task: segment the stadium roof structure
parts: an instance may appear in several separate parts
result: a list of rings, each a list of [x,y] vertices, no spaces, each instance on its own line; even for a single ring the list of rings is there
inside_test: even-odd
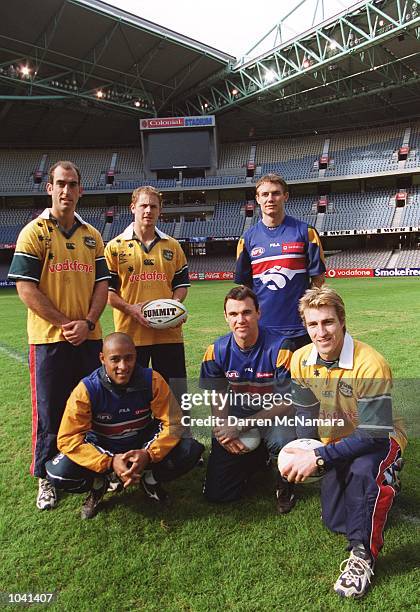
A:
[[[323,131],[418,118],[420,105],[420,0],[365,0],[288,41],[280,43],[256,58],[245,61],[97,0],[16,0],[0,4],[0,124],[1,144],[12,146],[94,146],[138,143],[138,119],[145,117],[214,114],[223,140],[244,140],[315,131]]]

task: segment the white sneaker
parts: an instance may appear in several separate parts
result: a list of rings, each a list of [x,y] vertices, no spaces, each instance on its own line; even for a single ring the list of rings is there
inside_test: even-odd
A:
[[[123,490],[123,484],[116,474],[113,471],[112,473],[108,475],[108,485],[107,492],[117,493]]]
[[[55,487],[50,483],[48,479],[44,478],[39,478],[38,481],[39,485],[37,498],[36,505],[39,510],[48,510],[54,508],[57,504],[57,496]]]
[[[334,591],[344,597],[357,599],[363,597],[370,585],[372,576],[374,575],[373,568],[373,562],[357,555],[358,549],[352,549],[349,559],[342,562],[340,569],[341,573],[334,586]],[[343,570],[343,563],[345,566]]]

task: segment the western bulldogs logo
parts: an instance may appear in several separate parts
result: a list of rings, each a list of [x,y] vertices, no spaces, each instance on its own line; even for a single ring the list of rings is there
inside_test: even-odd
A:
[[[278,265],[265,271],[260,277],[261,282],[269,289],[275,291],[284,288],[288,279],[290,280],[294,277],[297,272],[296,270],[292,270]]]
[[[263,255],[265,252],[265,248],[263,247],[256,247],[252,249],[251,253],[251,257],[257,257]]]

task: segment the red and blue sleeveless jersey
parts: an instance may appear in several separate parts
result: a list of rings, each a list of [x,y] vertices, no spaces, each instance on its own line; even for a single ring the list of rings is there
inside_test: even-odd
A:
[[[235,282],[251,287],[258,297],[261,311],[260,324],[284,336],[300,336],[306,332],[298,312],[298,301],[310,286],[310,278],[324,273],[326,269],[322,247],[318,233],[306,223],[287,215],[280,226],[269,228],[261,221],[247,231],[238,243],[237,259],[235,275]]]
[[[290,378],[290,363],[292,355],[287,338],[280,337],[263,328],[259,328],[259,334],[256,344],[248,350],[242,350],[237,344],[232,333],[226,335],[219,338],[207,348],[201,367],[200,378],[200,388],[222,391],[231,390],[235,393],[258,395],[263,395],[267,393],[279,393],[283,394],[289,392]],[[252,411],[256,412],[262,408],[256,403],[248,406]]]

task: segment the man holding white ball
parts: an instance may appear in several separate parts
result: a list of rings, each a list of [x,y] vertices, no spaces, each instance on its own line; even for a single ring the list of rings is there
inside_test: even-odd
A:
[[[130,207],[135,219],[121,234],[109,242],[105,250],[105,256],[111,276],[108,301],[114,310],[114,323],[115,331],[126,333],[132,338],[135,344],[139,363],[143,367],[147,367],[150,361],[153,368],[160,373],[167,382],[172,381],[171,387],[179,402],[186,389],[186,377],[185,356],[181,324],[176,327],[161,329],[151,326],[143,312],[144,304],[152,300],[170,298],[182,303],[186,297],[190,285],[186,258],[178,241],[159,230],[156,226],[162,207],[162,196],[153,186],[139,187],[133,192]]]
[[[369,588],[377,556],[383,545],[383,532],[389,511],[400,488],[399,473],[402,466],[401,454],[406,444],[406,436],[398,420],[393,420],[391,395],[392,375],[388,364],[382,356],[370,346],[352,338],[346,331],[344,303],[337,292],[326,286],[307,290],[299,303],[299,311],[313,343],[294,352],[291,363],[293,403],[296,409],[297,433],[300,438],[320,438],[324,445],[313,450],[286,449],[291,459],[282,468],[282,475],[292,482],[301,482],[320,470],[326,471],[322,481],[321,500],[323,522],[331,531],[346,534],[350,556],[344,563],[333,589],[342,597],[361,598]],[[299,425],[301,417],[307,419],[313,425]]]
[[[205,389],[215,391],[217,400],[212,405],[213,417],[218,420],[214,429],[203,494],[210,502],[231,502],[240,498],[250,477],[259,469],[264,468],[267,458],[267,451],[273,464],[277,467],[277,457],[281,448],[296,437],[294,426],[276,424],[276,417],[291,417],[290,375],[289,370],[291,352],[288,340],[259,326],[260,311],[256,294],[246,286],[232,288],[226,296],[224,305],[225,317],[231,332],[217,340],[209,346],[203,358],[200,376],[200,386]],[[292,484],[281,478],[276,468],[276,493],[278,513],[285,514],[293,508],[295,501]],[[261,437],[266,445],[259,444]]]

